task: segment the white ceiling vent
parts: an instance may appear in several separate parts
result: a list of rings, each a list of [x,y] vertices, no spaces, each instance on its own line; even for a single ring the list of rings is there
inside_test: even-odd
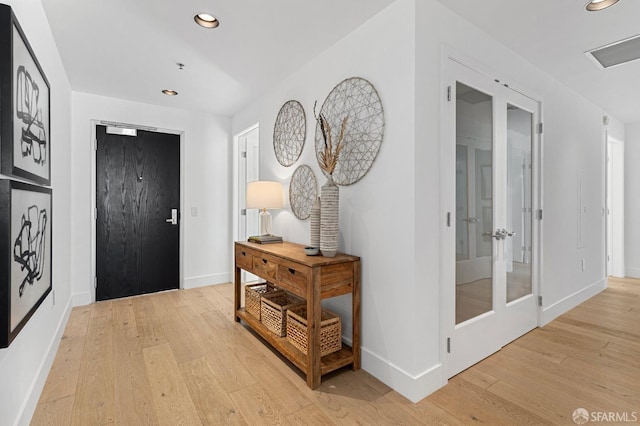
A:
[[[630,38],[623,40],[586,52],[587,56],[593,59],[601,68],[608,68],[619,65],[639,59],[640,59],[640,35],[637,35]]]

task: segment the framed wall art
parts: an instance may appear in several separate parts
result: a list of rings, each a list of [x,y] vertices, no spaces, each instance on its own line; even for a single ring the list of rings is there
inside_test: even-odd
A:
[[[12,342],[52,289],[52,219],[52,190],[44,187],[3,179],[0,183],[0,272],[0,348],[5,348]]]
[[[23,178],[39,184],[49,185],[51,168],[50,95],[49,83],[30,45],[10,7],[6,5],[0,5],[0,170],[2,174]]]

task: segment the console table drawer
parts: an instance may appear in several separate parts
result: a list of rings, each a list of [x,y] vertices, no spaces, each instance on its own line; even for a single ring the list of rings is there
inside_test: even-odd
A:
[[[236,247],[235,254],[235,260],[237,265],[242,268],[246,270],[251,270],[253,267],[253,252],[248,249],[240,247]]]
[[[270,256],[261,254],[262,253],[257,253],[253,257],[253,266],[251,272],[265,279],[275,281],[277,273],[278,264],[276,260]]]
[[[302,290],[302,294],[305,294],[307,286],[307,277],[305,272],[283,265],[278,265],[278,282],[284,287],[290,287]]]

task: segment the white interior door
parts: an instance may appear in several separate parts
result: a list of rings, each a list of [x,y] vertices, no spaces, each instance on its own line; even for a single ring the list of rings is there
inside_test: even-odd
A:
[[[624,175],[624,143],[608,136],[607,147],[607,256],[607,274],[617,277],[625,277],[624,249]]]
[[[239,153],[238,158],[238,232],[237,239],[240,241],[246,241],[249,236],[259,234],[259,226],[258,209],[246,209],[246,188],[248,182],[259,180],[259,127],[256,126],[237,136]],[[250,282],[257,281],[258,277],[243,270],[242,273],[242,282]]]
[[[538,120],[538,103],[454,61],[449,59],[447,71],[450,99],[445,107],[443,157],[444,170],[443,183],[446,187],[442,200],[448,214],[453,216],[445,229],[444,246],[444,330],[448,340],[447,370],[449,378],[498,350],[505,344],[535,327],[537,323],[537,311],[534,282],[535,242],[532,216],[534,211],[535,171],[534,164],[536,144],[535,124]]]

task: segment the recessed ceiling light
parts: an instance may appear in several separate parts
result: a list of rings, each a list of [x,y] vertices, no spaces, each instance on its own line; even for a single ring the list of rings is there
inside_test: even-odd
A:
[[[586,10],[589,11],[599,11],[607,8],[614,5],[614,4],[618,3],[619,0],[591,0],[586,6]]]
[[[218,27],[220,23],[218,19],[210,14],[204,13],[199,13],[194,16],[194,21],[199,25],[205,28],[212,29]]]
[[[162,93],[168,96],[174,96],[178,95],[178,92],[174,90],[169,89],[165,89],[161,91],[163,92]]]

